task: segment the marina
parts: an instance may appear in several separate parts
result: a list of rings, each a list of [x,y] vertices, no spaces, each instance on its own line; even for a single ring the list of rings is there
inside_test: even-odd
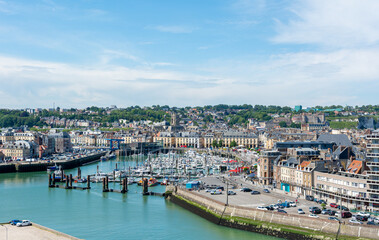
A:
[[[49,173],[45,172],[13,173],[1,174],[0,179],[0,190],[3,196],[3,201],[7,203],[7,208],[0,208],[1,221],[6,222],[12,219],[29,219],[43,225],[82,239],[113,239],[127,237],[131,239],[166,239],[170,238],[183,239],[214,239],[276,239],[271,237],[218,226],[158,196],[144,196],[142,187],[135,184],[128,185],[128,191],[125,195],[114,192],[103,192],[102,183],[91,183],[91,190],[77,190],[48,188],[47,184]],[[140,168],[147,157],[139,156],[139,159],[124,156],[118,158],[86,165],[81,167],[81,175],[86,176],[96,173],[98,165],[101,172],[112,173],[117,163],[119,169]],[[164,185],[149,186],[149,191],[164,193],[166,189]],[[122,190],[120,182],[109,182],[109,189]],[[65,174],[76,176],[79,169],[64,170]],[[88,183],[74,183],[73,185],[84,186]],[[65,187],[65,182],[59,184]]]

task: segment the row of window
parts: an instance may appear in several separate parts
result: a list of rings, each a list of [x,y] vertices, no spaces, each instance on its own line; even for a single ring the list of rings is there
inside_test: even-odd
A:
[[[360,188],[366,188],[366,184],[364,183],[359,183],[346,181],[338,179],[331,178],[323,176],[317,176],[317,180],[321,181],[328,182],[340,185],[349,186]]]

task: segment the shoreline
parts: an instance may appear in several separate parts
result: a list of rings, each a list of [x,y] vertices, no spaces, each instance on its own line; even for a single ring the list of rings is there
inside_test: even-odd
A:
[[[336,239],[338,233],[338,239],[344,239],[348,240],[359,239],[377,239],[379,232],[379,228],[374,228],[363,226],[345,225],[330,221],[323,221],[307,218],[309,217],[287,215],[276,213],[257,210],[249,208],[234,206],[227,206],[214,200],[208,199],[195,193],[170,186],[167,189],[168,200],[177,205],[217,225],[253,232],[270,236],[288,239],[312,240],[315,239]]]

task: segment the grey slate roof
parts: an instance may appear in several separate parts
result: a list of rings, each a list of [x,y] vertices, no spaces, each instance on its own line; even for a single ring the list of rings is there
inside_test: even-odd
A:
[[[348,147],[353,146],[347,135],[343,134],[321,134],[317,140],[318,141],[329,142],[333,142],[337,144],[339,146],[344,146]]]

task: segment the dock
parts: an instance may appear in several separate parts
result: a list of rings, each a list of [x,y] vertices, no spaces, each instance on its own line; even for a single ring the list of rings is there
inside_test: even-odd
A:
[[[0,240],[13,239],[20,239],[37,240],[43,239],[66,240],[80,240],[80,239],[58,231],[54,230],[32,222],[32,226],[19,227],[8,224],[0,224]]]

